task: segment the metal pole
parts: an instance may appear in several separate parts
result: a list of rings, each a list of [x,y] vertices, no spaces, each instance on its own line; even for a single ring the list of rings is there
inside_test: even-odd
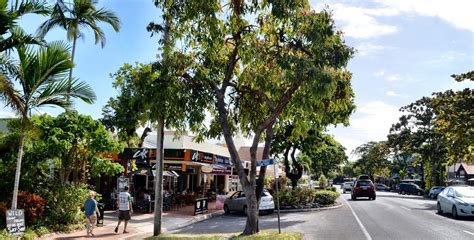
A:
[[[280,211],[279,200],[278,185],[279,179],[278,181],[276,167],[276,162],[274,162],[274,172],[275,180],[277,201],[277,208],[278,224],[278,228],[279,234],[281,234],[281,230],[280,217]]]

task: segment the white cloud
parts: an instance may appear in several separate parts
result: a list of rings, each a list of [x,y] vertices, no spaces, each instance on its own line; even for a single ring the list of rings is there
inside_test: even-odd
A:
[[[386,47],[381,45],[377,45],[368,43],[363,43],[356,47],[356,48],[358,52],[358,55],[363,56],[371,56],[379,53],[380,52],[387,50],[391,50],[395,48],[390,47]]]
[[[409,13],[414,13],[422,16],[437,17],[451,24],[456,27],[474,32],[474,15],[472,12],[474,8],[474,1],[470,0],[432,0],[428,1],[424,0],[374,0],[385,7],[391,9],[395,12]]]
[[[385,74],[385,70],[381,70],[379,71],[374,73],[374,76],[379,77],[383,76]]]
[[[382,78],[387,81],[390,82],[413,82],[418,81],[411,76],[412,75],[406,74],[398,74],[386,73],[385,70],[381,70],[379,71],[374,73],[373,76],[380,78]]]
[[[0,111],[0,118],[13,118],[17,116],[13,113],[12,112]]]
[[[399,94],[393,91],[387,91],[386,94],[387,96],[396,97],[405,98],[408,96],[400,94]]]
[[[384,77],[384,79],[390,82],[394,82],[399,81],[403,78],[398,74],[390,74],[392,75],[388,75]]]
[[[330,5],[334,12],[334,18],[338,24],[342,24],[342,29],[345,33],[346,36],[356,38],[364,39],[371,38],[394,33],[398,31],[397,27],[392,25],[384,24],[378,21],[374,16],[392,16],[398,13],[387,8],[379,9],[370,9],[348,6],[339,3]]]
[[[346,152],[348,155],[357,147],[364,143],[371,141],[378,141],[385,140],[391,126],[398,121],[399,117],[402,115],[399,111],[399,107],[380,101],[366,102],[368,103],[359,104],[355,114],[350,118],[350,126],[345,128],[338,127],[336,128],[330,128],[329,132],[334,135],[336,139],[347,149]]]

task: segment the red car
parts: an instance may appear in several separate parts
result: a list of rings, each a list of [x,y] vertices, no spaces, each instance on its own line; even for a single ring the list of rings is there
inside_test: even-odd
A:
[[[360,179],[355,182],[353,186],[351,198],[353,199],[351,200],[355,200],[359,197],[367,197],[372,200],[376,200],[376,190],[374,185],[371,180],[365,179]]]

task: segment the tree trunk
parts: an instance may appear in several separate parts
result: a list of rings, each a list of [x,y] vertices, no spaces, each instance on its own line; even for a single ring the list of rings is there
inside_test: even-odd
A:
[[[19,187],[20,176],[21,170],[21,165],[23,153],[24,143],[24,138],[25,138],[23,130],[21,130],[20,137],[19,149],[17,159],[15,175],[14,189],[13,192],[12,207],[11,205],[12,210],[16,210],[17,208],[17,202]]]
[[[269,159],[270,155],[271,143],[273,139],[273,127],[270,127],[266,129],[266,133],[264,149],[263,148],[262,158],[265,159]],[[259,177],[257,180],[256,193],[257,197],[257,201],[260,202],[261,196],[264,186],[265,174],[266,176],[266,170],[267,166],[263,166],[262,168],[261,166],[259,173]],[[273,164],[277,164],[275,160]]]
[[[245,193],[247,197],[247,219],[245,228],[243,234],[245,235],[249,235],[254,234],[259,232],[259,219],[258,202],[256,197],[256,193],[254,187],[250,188],[247,189],[250,191],[245,191]]]
[[[164,127],[164,120],[160,118],[158,122],[157,133],[157,142],[156,159],[155,172],[156,170],[155,177],[155,199],[154,210],[155,208],[154,217],[154,236],[161,234],[162,213],[163,199],[163,166],[164,168],[163,159],[163,153],[164,153],[163,149]]]
[[[73,67],[71,67],[69,72],[68,89],[68,94],[72,93],[71,92],[72,84],[72,77]],[[74,63],[75,51],[76,49],[77,37],[74,37],[73,42],[71,58],[72,63]],[[67,97],[68,101],[69,99],[69,94]]]

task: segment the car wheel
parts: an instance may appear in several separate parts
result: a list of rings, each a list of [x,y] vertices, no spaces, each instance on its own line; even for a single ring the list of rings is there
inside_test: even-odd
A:
[[[343,188],[343,194],[347,193],[346,192],[345,188],[344,190]]]
[[[356,199],[357,198],[353,195],[352,194],[351,199],[355,201]]]
[[[230,214],[230,210],[227,205],[224,205],[224,210],[225,214]]]
[[[247,210],[247,206],[244,206],[243,209],[244,214],[247,216],[248,214]]]
[[[416,193],[418,194],[416,195],[421,196],[422,194],[422,192],[420,191]]]
[[[442,214],[443,212],[441,208],[439,201],[437,204],[437,210],[438,214]]]
[[[455,219],[459,218],[458,217],[457,209],[455,205],[453,205],[452,210],[452,217]]]
[[[372,199],[372,200],[376,200],[376,196],[375,195]]]
[[[274,209],[270,210],[269,209],[268,214],[273,214],[274,210],[272,210]]]
[[[429,198],[434,199],[434,198],[433,194],[429,194]]]
[[[405,195],[405,191],[401,191],[401,194],[404,195]]]

